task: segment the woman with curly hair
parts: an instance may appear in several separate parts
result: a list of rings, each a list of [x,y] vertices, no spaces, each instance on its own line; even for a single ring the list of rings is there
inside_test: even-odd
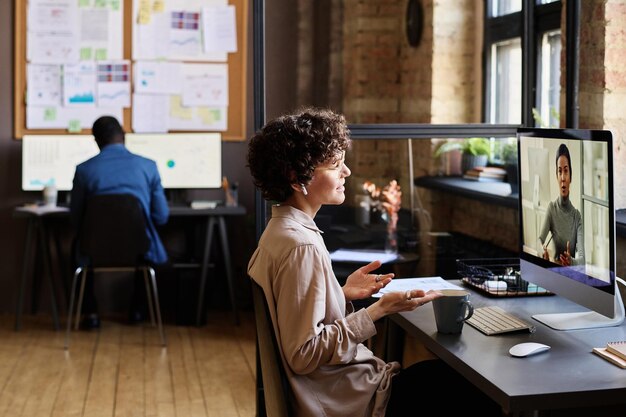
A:
[[[296,113],[279,117],[266,124],[249,142],[248,163],[254,182],[266,199],[275,202],[269,221],[248,266],[248,274],[264,291],[285,369],[295,398],[294,410],[297,416],[385,416],[422,415],[424,411],[419,408],[444,390],[454,397],[454,401],[433,405],[437,415],[468,414],[476,406],[480,416],[501,415],[500,408],[440,360],[431,360],[419,362],[403,370],[398,362],[387,363],[374,355],[363,343],[377,333],[374,322],[389,314],[413,310],[441,295],[436,292],[413,291],[387,293],[365,308],[355,311],[352,301],[369,297],[391,282],[393,274],[373,274],[382,263],[376,261],[361,267],[347,278],[345,285],[341,287],[333,272],[330,257],[314,218],[322,205],[339,205],[345,201],[345,180],[352,173],[345,163],[345,155],[351,143],[345,117],[329,110],[306,108]]]

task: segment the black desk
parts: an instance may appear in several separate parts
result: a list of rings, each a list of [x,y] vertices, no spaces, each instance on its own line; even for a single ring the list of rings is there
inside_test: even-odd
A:
[[[21,281],[19,285],[19,290],[18,299],[16,305],[15,328],[16,331],[21,329],[21,321],[26,283],[31,272],[29,266],[34,265],[37,253],[38,246],[43,260],[44,274],[49,282],[54,327],[57,331],[59,328],[59,322],[55,292],[55,287],[53,282],[49,240],[50,236],[48,229],[50,219],[68,217],[69,215],[69,209],[65,207],[50,206],[33,206],[16,207],[13,211],[13,218],[25,218],[27,221],[27,231],[24,252]],[[36,310],[36,291],[38,280],[33,271],[33,311]],[[57,258],[61,259],[58,239],[55,238],[55,244],[57,252]]]
[[[200,285],[198,296],[196,318],[196,325],[200,326],[202,316],[205,293],[207,274],[210,262],[210,255],[214,237],[214,230],[216,226],[219,228],[220,242],[225,266],[229,295],[233,312],[233,317],[235,324],[239,323],[234,290],[234,281],[225,218],[227,216],[242,216],[246,214],[246,209],[242,206],[220,206],[210,209],[193,209],[187,206],[170,206],[170,217],[205,217],[205,239],[201,265]]]
[[[239,322],[234,290],[234,283],[225,217],[230,216],[242,216],[246,214],[246,209],[242,206],[229,207],[221,206],[211,209],[193,209],[187,206],[170,206],[170,218],[179,217],[188,217],[203,218],[205,223],[205,232],[202,262],[198,264],[185,264],[184,267],[192,266],[201,268],[200,281],[197,304],[196,324],[200,325],[203,308],[207,274],[210,263],[209,259],[214,238],[214,229],[218,226],[222,252],[224,259],[229,294],[235,323]],[[44,266],[51,289],[51,303],[55,328],[59,328],[56,298],[53,284],[49,240],[47,228],[47,220],[51,218],[69,217],[69,209],[65,207],[58,207],[31,206],[14,208],[13,217],[28,219],[27,236],[24,252],[24,261],[16,311],[15,329],[19,330],[21,326],[21,319],[26,281],[30,272],[29,267],[35,259],[35,248],[37,241],[33,241],[33,237],[36,233],[43,257]],[[57,243],[57,259],[63,259]],[[174,264],[175,269],[178,264]]]
[[[599,407],[626,403],[626,375],[622,369],[590,352],[592,348],[605,346],[609,340],[626,340],[626,324],[616,327],[585,330],[556,331],[532,319],[530,315],[541,312],[554,312],[581,311],[580,307],[558,296],[503,298],[489,298],[469,288],[472,293],[471,299],[475,307],[487,305],[497,305],[536,325],[537,331],[533,334],[527,332],[487,336],[466,324],[461,335],[443,335],[437,333],[432,306],[427,306],[411,312],[395,314],[388,319],[389,329],[388,335],[389,351],[393,352],[388,359],[397,359],[399,352],[397,341],[402,329],[420,341],[431,351],[462,374],[472,383],[501,405],[506,412],[516,416],[528,411],[588,407]],[[515,344],[529,341],[540,342],[552,346],[549,352],[525,358],[513,358],[508,353],[509,348]],[[461,281],[451,281],[462,287]]]

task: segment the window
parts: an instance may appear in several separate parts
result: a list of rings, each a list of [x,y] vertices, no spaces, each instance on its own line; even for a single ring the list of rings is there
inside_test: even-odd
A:
[[[540,127],[559,127],[561,28],[561,1],[537,0],[486,0],[486,5],[484,54],[486,59],[485,68],[485,122],[499,124],[518,124]]]
[[[559,127],[561,56],[561,0],[485,0],[484,56],[485,64],[484,119],[486,123],[501,124],[520,124],[525,126],[546,127]],[[495,163],[504,163],[503,149],[507,148],[509,143],[514,143],[515,138],[492,140],[492,150],[491,161]]]

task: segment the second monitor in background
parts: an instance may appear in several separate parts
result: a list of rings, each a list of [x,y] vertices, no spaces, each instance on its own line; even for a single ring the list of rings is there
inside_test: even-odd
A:
[[[126,133],[126,147],[132,152],[154,160],[157,164],[163,187],[167,189],[219,189],[222,184],[222,172],[221,135],[217,133],[194,133],[142,134]]]

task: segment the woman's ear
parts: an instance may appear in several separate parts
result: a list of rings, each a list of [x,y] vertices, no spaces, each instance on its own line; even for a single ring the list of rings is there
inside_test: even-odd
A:
[[[305,196],[309,193],[304,185],[305,184],[291,184],[291,187],[297,192],[302,192]]]

